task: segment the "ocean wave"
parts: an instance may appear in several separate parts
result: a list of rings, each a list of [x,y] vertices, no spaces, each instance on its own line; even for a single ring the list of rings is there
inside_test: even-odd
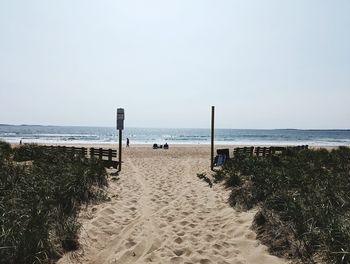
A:
[[[300,145],[302,144],[331,146],[342,145],[350,146],[350,130],[344,130],[261,130],[217,129],[215,132],[215,140],[216,144],[229,145]],[[116,144],[118,138],[115,128],[83,127],[62,127],[14,126],[8,126],[4,127],[0,127],[0,139],[14,143],[21,141],[27,143],[45,143],[49,144],[54,143],[68,143],[96,144],[101,143]],[[170,144],[210,144],[210,129],[145,129],[124,129],[124,139],[129,137],[132,144],[147,144],[154,143],[163,144],[167,142]]]

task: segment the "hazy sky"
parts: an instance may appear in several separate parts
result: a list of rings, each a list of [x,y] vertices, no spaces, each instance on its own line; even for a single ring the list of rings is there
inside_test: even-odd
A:
[[[225,128],[350,128],[350,0],[240,0],[195,1],[191,0],[127,1],[71,1],[34,1],[0,0],[0,123],[111,126],[115,126],[115,112],[117,107],[124,107],[126,111],[126,126],[139,127],[210,127],[210,105],[216,105],[217,126]]]

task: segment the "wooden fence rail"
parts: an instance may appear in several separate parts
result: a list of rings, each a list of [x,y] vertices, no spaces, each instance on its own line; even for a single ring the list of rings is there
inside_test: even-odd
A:
[[[282,154],[286,152],[288,150],[293,150],[298,151],[306,149],[308,149],[308,145],[299,145],[301,146],[296,146],[280,147],[276,146],[270,147],[242,147],[234,148],[233,155],[246,155],[253,156],[254,154],[257,156],[267,156],[275,154]]]
[[[254,155],[253,154],[254,147],[240,147],[238,148],[234,148],[233,154],[234,156],[238,154],[250,155]]]
[[[44,149],[50,151],[55,151],[59,150],[64,152],[76,154],[80,154],[86,156],[88,152],[87,149],[88,148],[80,147],[82,148],[76,147],[58,146],[43,146]]]
[[[104,163],[104,166],[118,168],[119,161],[115,161],[112,159],[117,157],[117,151],[115,150],[110,149],[94,148],[90,148],[90,157],[98,157],[98,159]],[[109,158],[106,160],[103,158],[105,157]]]
[[[117,151],[112,149],[94,148],[90,148],[89,152],[88,152],[88,148],[82,147],[78,147],[56,146],[43,146],[44,149],[50,151],[55,151],[59,150],[64,152],[69,153],[86,156],[89,154],[90,159],[91,158],[97,158],[103,163],[105,167],[109,167],[118,168],[118,166],[119,162],[112,159],[117,157]],[[103,159],[106,158],[108,159]]]

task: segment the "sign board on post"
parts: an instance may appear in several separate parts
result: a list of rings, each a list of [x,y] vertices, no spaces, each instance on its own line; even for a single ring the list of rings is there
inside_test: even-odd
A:
[[[124,128],[124,118],[125,120],[124,109],[122,108],[118,108],[117,111],[117,130],[119,130],[119,166],[118,170],[121,171],[122,159],[122,131]]]
[[[117,120],[117,130],[123,130],[124,128],[124,120]]]
[[[124,125],[125,113],[123,108],[118,108],[117,111],[117,130],[122,130],[124,129]]]

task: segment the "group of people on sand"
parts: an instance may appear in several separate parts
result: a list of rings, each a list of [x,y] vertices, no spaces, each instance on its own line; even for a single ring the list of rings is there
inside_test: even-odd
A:
[[[166,143],[163,145],[159,145],[155,143],[154,145],[153,143],[153,149],[163,148],[165,149],[169,149],[169,147],[168,143]],[[130,141],[128,137],[126,140],[126,147],[130,147]]]
[[[159,145],[155,143],[154,145],[153,143],[153,149],[156,149],[160,148],[163,149],[161,148],[168,149],[169,149],[169,145],[166,143],[163,145]]]

